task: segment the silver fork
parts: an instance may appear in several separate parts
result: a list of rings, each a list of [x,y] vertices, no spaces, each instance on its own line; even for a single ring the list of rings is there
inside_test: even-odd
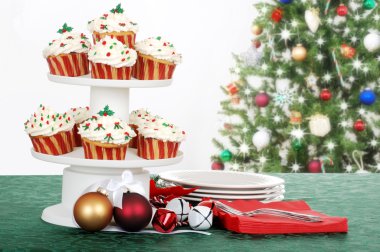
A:
[[[217,207],[224,211],[225,212],[237,215],[242,216],[252,217],[259,214],[264,214],[282,217],[284,217],[296,220],[307,222],[322,222],[322,219],[318,216],[310,215],[306,214],[302,214],[294,212],[275,209],[266,208],[262,208],[251,211],[245,212],[236,209],[222,203],[218,201],[214,201]]]

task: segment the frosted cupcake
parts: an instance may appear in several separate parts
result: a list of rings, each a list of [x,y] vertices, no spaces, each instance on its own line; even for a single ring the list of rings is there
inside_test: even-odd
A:
[[[106,36],[90,49],[89,54],[89,59],[91,63],[91,74],[92,78],[99,79],[110,79],[127,80],[131,79],[132,70],[132,66],[136,63],[137,56],[136,51],[124,45],[119,41],[109,36]]]
[[[138,146],[138,156],[139,156],[145,159],[158,159],[173,158],[177,156],[178,151],[180,144],[185,138],[185,132],[176,126],[167,122],[162,119],[151,122],[139,127]]]
[[[82,138],[82,143],[86,160],[87,159],[116,160],[124,160],[126,155],[127,148],[130,141],[135,135],[134,131],[129,127],[127,123],[113,116],[114,113],[107,105],[103,110],[99,112],[97,116],[93,116],[81,124],[78,131]]]
[[[74,136],[74,147],[78,147],[82,146],[81,140],[81,136],[78,133],[78,128],[80,124],[91,117],[90,110],[88,106],[83,108],[82,107],[72,108],[67,112],[72,115],[74,122],[75,122],[73,130]]]
[[[25,131],[29,136],[32,142],[35,151],[41,153],[52,155],[60,155],[68,153],[72,151],[74,146],[73,139],[74,139],[73,132],[74,121],[69,114],[65,113],[63,114],[59,114],[54,112],[49,108],[41,105],[38,109],[30,118],[25,124]]]
[[[181,63],[182,58],[181,54],[177,53],[174,47],[171,43],[164,40],[160,37],[152,37],[136,43],[135,48],[138,54],[138,58],[136,64],[133,69],[133,77],[137,79],[144,80],[154,80],[171,79],[177,64]]]
[[[47,60],[50,71],[51,74],[56,75],[73,77],[85,75],[89,73],[89,64],[88,60],[87,55],[90,45],[90,43],[87,38],[83,33],[72,33],[73,28],[68,26],[65,22],[62,28],[57,31],[62,36],[50,42],[48,46],[43,50],[43,56]]]
[[[135,110],[130,113],[129,118],[129,123],[130,127],[134,130],[137,136],[132,139],[129,145],[132,148],[137,148],[138,146],[137,140],[138,134],[138,127],[143,124],[161,117],[157,116],[152,115],[147,109],[140,108],[142,109]]]
[[[118,40],[129,47],[134,49],[136,34],[138,30],[138,26],[137,23],[133,22],[124,15],[124,11],[121,7],[121,4],[118,4],[115,8],[110,11],[110,13],[104,14],[100,17],[88,22],[88,29],[93,35],[94,44],[98,43],[101,39],[108,35],[113,36]]]

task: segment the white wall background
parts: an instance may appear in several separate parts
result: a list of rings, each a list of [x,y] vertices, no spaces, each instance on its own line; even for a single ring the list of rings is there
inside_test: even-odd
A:
[[[46,75],[48,68],[42,56],[42,51],[49,41],[55,38],[57,30],[65,21],[77,31],[84,31],[90,36],[86,29],[87,21],[104,13],[121,2],[128,16],[141,25],[137,39],[160,35],[173,42],[184,57],[184,62],[176,69],[175,81],[171,87],[152,89],[132,89],[131,94],[131,109],[146,107],[152,111],[171,119],[188,131],[188,140],[181,145],[185,155],[184,161],[178,165],[152,170],[157,171],[172,169],[210,169],[210,155],[215,151],[211,142],[212,136],[217,136],[219,101],[224,97],[219,88],[232,80],[228,70],[233,63],[231,53],[245,51],[250,45],[250,25],[254,17],[253,0],[193,0],[189,1],[167,0],[137,0],[117,1],[83,0],[79,1],[69,0],[64,1],[50,0],[2,0],[1,4],[3,12],[0,16],[1,31],[0,40],[0,103],[2,114],[0,118],[0,174],[61,174],[63,166],[43,162],[32,158],[29,151],[31,144],[23,129],[23,123],[36,108],[41,103],[51,106],[58,111],[64,111],[70,107],[87,105],[89,101],[89,88],[55,84],[48,81]]]

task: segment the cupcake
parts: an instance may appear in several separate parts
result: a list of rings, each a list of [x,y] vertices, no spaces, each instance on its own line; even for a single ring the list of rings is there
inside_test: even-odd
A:
[[[118,4],[115,8],[110,11],[110,13],[104,14],[100,17],[88,22],[88,29],[93,35],[94,44],[98,43],[101,39],[108,35],[113,36],[118,40],[129,47],[134,49],[135,41],[135,37],[138,30],[138,25],[130,20],[124,15],[124,11],[121,7],[121,4]]]
[[[138,127],[138,126],[143,124],[152,119],[154,116],[149,112],[145,109],[141,108],[142,109],[135,110],[130,113],[129,118],[129,125],[135,132],[137,136],[132,139],[129,145],[129,147],[133,148],[137,148]]]
[[[91,74],[92,78],[99,79],[108,79],[127,80],[131,79],[132,70],[132,66],[136,63],[137,55],[136,51],[123,44],[119,41],[115,39],[110,36],[107,36],[102,39],[95,45],[89,50],[89,59],[91,63]]]
[[[78,133],[78,129],[79,125],[89,118],[91,117],[90,111],[88,106],[84,108],[80,107],[74,108],[72,108],[67,112],[70,114],[71,114],[75,124],[74,125],[73,131],[74,135],[74,147],[78,147],[82,146],[81,140],[81,136]]]
[[[74,121],[68,113],[61,114],[53,112],[50,108],[41,105],[38,109],[30,118],[25,124],[25,131],[29,136],[32,142],[35,151],[41,153],[52,155],[60,155],[68,153],[73,151],[73,138],[74,140],[73,131]]]
[[[88,159],[115,160],[124,160],[126,155],[128,144],[135,135],[134,131],[129,127],[127,123],[113,116],[114,112],[107,106],[96,115],[85,121],[79,126],[78,133],[81,135],[85,158]]]
[[[138,149],[137,153],[139,157],[146,159],[159,159],[172,158],[176,157],[180,144],[185,138],[185,132],[176,126],[167,122],[162,119],[158,119],[153,122],[147,123],[139,127],[138,145]]]
[[[50,71],[51,74],[56,75],[73,77],[85,75],[89,73],[89,64],[88,60],[87,55],[90,45],[90,43],[87,38],[83,33],[72,33],[73,28],[70,27],[65,23],[62,28],[58,30],[58,33],[61,34],[61,37],[52,41],[43,51],[43,56],[47,60]]]
[[[153,37],[136,43],[135,48],[138,54],[138,58],[136,64],[133,69],[133,77],[137,79],[144,80],[154,80],[171,79],[174,71],[177,64],[181,63],[182,58],[181,54],[177,53],[174,47],[171,43],[164,40],[160,37],[153,38]]]

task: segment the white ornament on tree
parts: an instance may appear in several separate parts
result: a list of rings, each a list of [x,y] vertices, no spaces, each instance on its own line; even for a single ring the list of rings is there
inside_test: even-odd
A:
[[[319,137],[323,137],[327,135],[331,130],[331,125],[330,120],[327,116],[319,114],[317,114],[310,117],[309,126],[309,127],[311,134],[312,134]]]
[[[374,52],[380,49],[380,35],[376,32],[372,31],[364,37],[364,41],[363,42],[366,49],[370,52]]]
[[[260,129],[253,135],[252,140],[252,141],[254,145],[257,149],[257,151],[260,151],[268,146],[270,142],[270,133],[265,129]]]
[[[314,8],[312,8],[305,11],[305,21],[309,29],[312,33],[315,33],[318,29],[321,22],[320,18],[319,17],[319,10]]]

